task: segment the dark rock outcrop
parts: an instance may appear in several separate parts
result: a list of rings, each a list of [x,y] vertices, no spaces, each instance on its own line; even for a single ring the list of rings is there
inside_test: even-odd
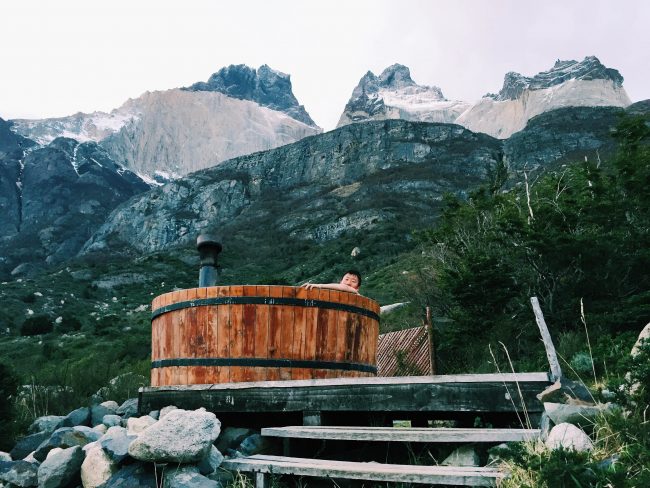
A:
[[[536,90],[547,88],[558,85],[571,79],[580,80],[594,80],[598,79],[611,80],[617,86],[622,86],[623,76],[615,69],[605,67],[595,56],[587,56],[583,61],[568,60],[564,61],[558,60],[550,70],[539,73],[532,77],[527,77],[515,72],[510,72],[505,75],[503,88],[498,93],[485,95],[498,101],[518,99],[525,89]]]
[[[242,64],[225,67],[210,76],[207,82],[199,82],[182,89],[190,91],[216,91],[234,98],[253,101],[265,107],[280,111],[305,124],[316,127],[315,123],[293,94],[290,76],[272,69],[267,65],[260,66],[257,70]]]

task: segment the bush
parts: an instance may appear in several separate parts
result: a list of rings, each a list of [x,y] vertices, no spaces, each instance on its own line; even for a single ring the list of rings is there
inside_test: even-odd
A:
[[[31,336],[49,333],[53,331],[53,324],[51,320],[48,316],[44,315],[37,315],[39,316],[30,317],[24,321],[20,328],[20,332],[21,336]]]
[[[61,323],[58,327],[58,330],[62,332],[69,332],[78,331],[81,329],[82,325],[81,321],[76,317],[72,315],[68,314],[63,314]]]

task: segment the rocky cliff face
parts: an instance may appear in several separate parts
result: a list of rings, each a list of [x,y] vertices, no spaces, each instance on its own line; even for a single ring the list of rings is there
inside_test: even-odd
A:
[[[409,68],[398,63],[387,68],[378,77],[369,71],[359,82],[346,106],[337,126],[339,127],[356,122],[372,120],[400,119],[414,121],[452,123],[470,105],[466,102],[450,101],[445,98],[440,88],[417,85],[411,78]]]
[[[234,228],[258,229],[265,234],[278,233],[286,238],[320,242],[336,238],[343,232],[358,231],[368,232],[380,224],[397,226],[407,233],[415,222],[433,222],[444,192],[462,192],[484,181],[499,157],[500,142],[485,135],[475,134],[455,125],[409,123],[404,121],[388,121],[353,125],[277,149],[235,159],[156,189],[121,206],[84,247],[85,253],[123,246],[145,252],[190,243],[201,230],[213,228],[225,233]]]
[[[504,140],[524,128],[530,119],[543,113],[565,107],[627,107],[631,102],[622,85],[623,78],[617,70],[606,68],[596,57],[590,56],[581,61],[557,61],[553,68],[529,78],[514,72],[506,74],[503,87],[498,94],[489,94],[474,103],[445,100],[439,88],[418,86],[411,79],[406,68],[399,65],[390,66],[379,78],[370,73],[364,76],[355,90],[342,115],[338,126],[361,121],[395,118],[436,122],[458,123],[474,132],[482,132]]]
[[[6,136],[0,156],[0,268],[9,270],[21,263],[38,262],[56,263],[69,258],[77,253],[81,246],[103,221],[115,206],[136,194],[146,190],[150,187],[134,174],[115,164],[104,150],[95,143],[79,143],[71,139],[59,138],[44,148],[40,148],[32,141],[13,135],[13,142]]]
[[[401,241],[411,230],[433,224],[441,207],[444,193],[464,194],[489,179],[497,162],[503,160],[512,172],[535,171],[556,167],[564,162],[605,157],[613,147],[610,134],[623,110],[610,107],[570,107],[543,114],[531,120],[527,127],[506,141],[471,132],[457,125],[418,123],[396,120],[354,124],[280,148],[227,161],[215,168],[198,172],[137,197],[117,208],[102,227],[84,246],[83,253],[129,249],[144,253],[190,244],[202,230],[217,229],[222,235],[237,234],[260,240],[301,241],[313,243],[325,242],[350,234],[370,236],[377,232]],[[645,110],[641,104],[634,110]]]
[[[284,113],[297,120],[315,128],[318,128],[305,109],[294,96],[289,75],[272,69],[267,65],[263,65],[256,70],[245,65],[230,65],[211,75],[207,82],[198,82],[182,90],[219,92],[236,99],[253,101],[264,107]]]
[[[163,181],[176,178],[198,170],[213,166],[225,160],[245,154],[271,149],[319,133],[319,129],[304,124],[281,112],[262,107],[254,102],[232,98],[217,92],[200,91],[195,92],[177,89],[164,92],[148,93],[136,100],[128,102],[122,108],[139,114],[137,120],[126,125],[100,143],[115,160],[143,176]]]
[[[244,66],[226,68],[213,75],[207,83],[198,83],[186,89],[148,92],[137,98],[128,100],[125,104],[109,113],[97,112],[90,114],[79,113],[68,117],[37,120],[14,120],[12,130],[43,145],[48,144],[58,137],[69,137],[81,142],[98,141],[115,161],[138,174],[151,183],[167,181],[241,155],[271,149],[321,132],[292,93],[289,77],[266,66],[253,70]]]

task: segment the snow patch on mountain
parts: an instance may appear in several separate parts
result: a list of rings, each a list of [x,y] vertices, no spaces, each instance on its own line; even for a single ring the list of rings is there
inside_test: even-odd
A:
[[[31,120],[25,119],[19,119],[13,120],[12,130],[18,134],[36,141],[39,145],[44,146],[48,144],[58,137],[65,137],[74,139],[80,142],[98,142],[116,132],[129,123],[136,123],[140,116],[140,112],[131,110],[123,106],[109,113],[101,112],[95,112],[87,114],[81,112],[67,117]]]

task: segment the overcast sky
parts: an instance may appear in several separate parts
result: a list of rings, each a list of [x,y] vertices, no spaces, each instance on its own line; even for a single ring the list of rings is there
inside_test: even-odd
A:
[[[232,64],[267,65],[291,75],[294,93],[320,127],[332,130],[360,77],[369,70],[377,74],[393,63],[405,64],[418,84],[439,86],[447,98],[472,101],[501,88],[506,71],[516,71],[529,76],[550,68],[557,59],[580,59],[595,54],[606,66],[618,69],[625,78],[624,86],[633,102],[650,98],[650,0],[546,0],[542,2],[519,0],[330,0],[322,2],[299,0],[220,1],[196,0],[22,0],[0,2],[0,117],[6,119],[63,116],[77,112],[108,111],[145,92],[185,86],[206,79],[221,67]]]

